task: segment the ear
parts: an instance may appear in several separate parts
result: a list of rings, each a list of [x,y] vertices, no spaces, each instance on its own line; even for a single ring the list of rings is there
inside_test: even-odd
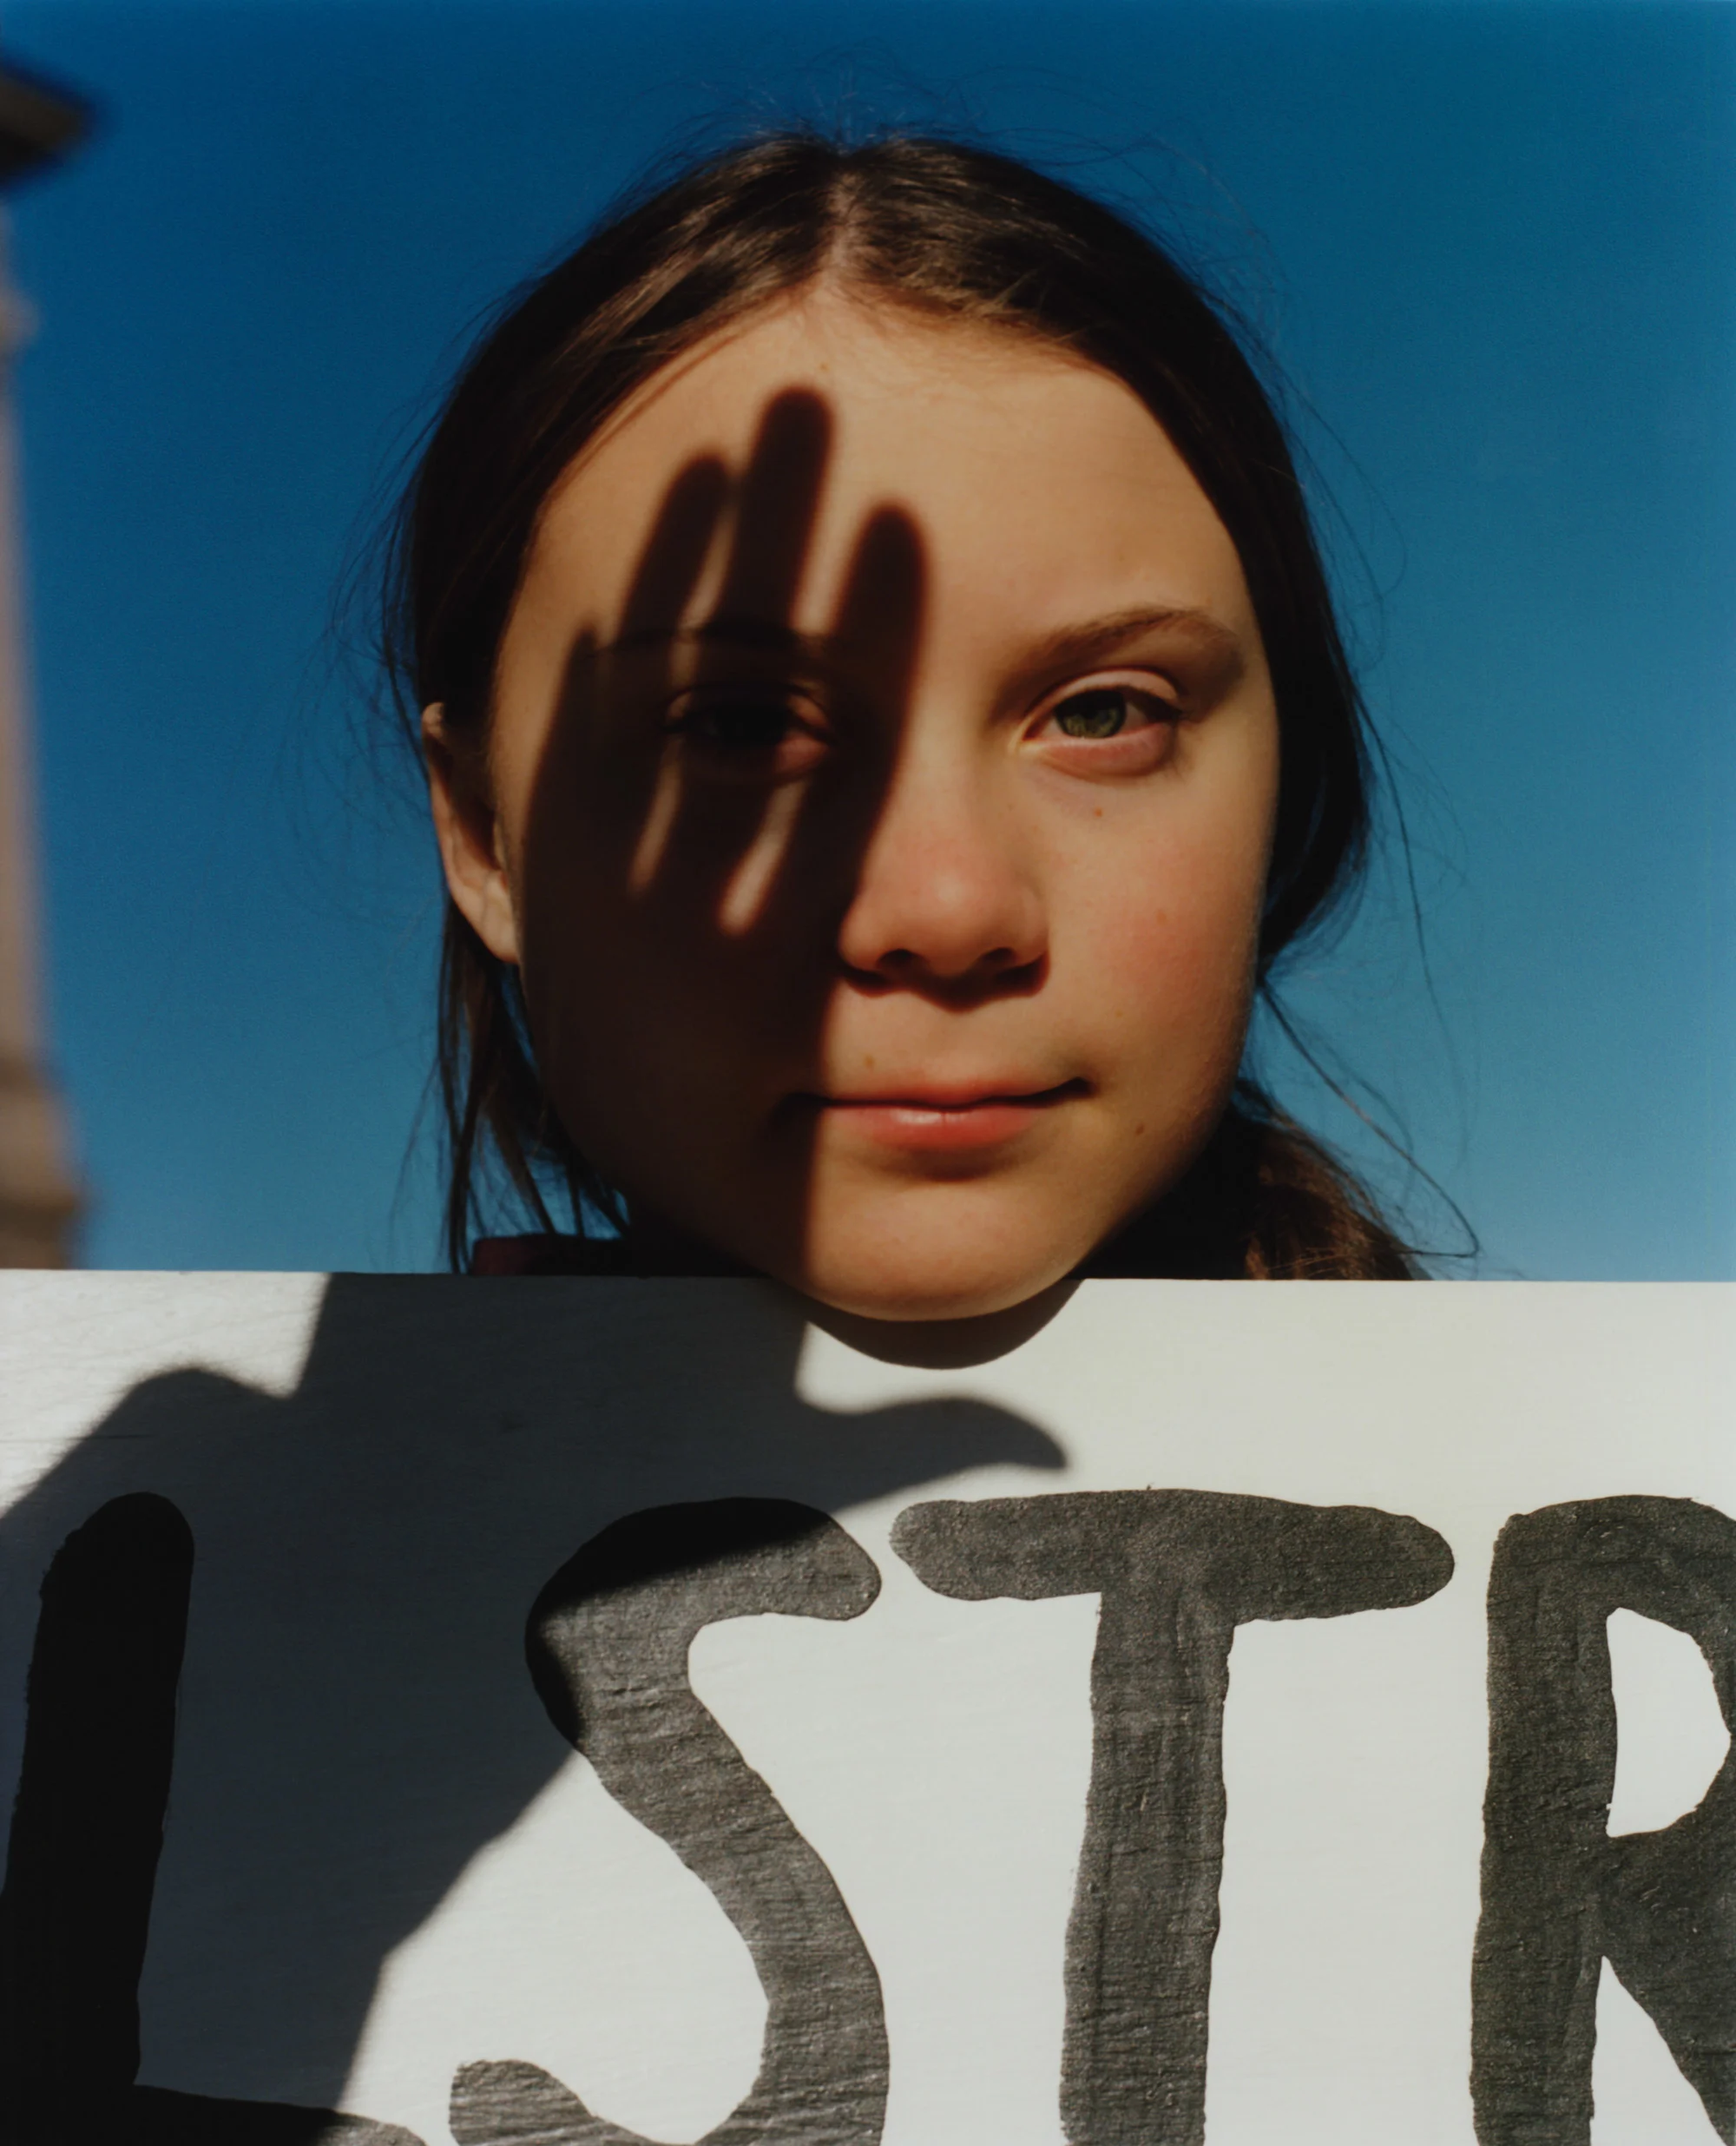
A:
[[[433,820],[446,881],[454,903],[493,956],[516,966],[520,958],[517,924],[510,882],[501,852],[498,822],[488,789],[486,776],[474,752],[454,741],[445,728],[443,706],[436,703],[423,710],[422,734]]]

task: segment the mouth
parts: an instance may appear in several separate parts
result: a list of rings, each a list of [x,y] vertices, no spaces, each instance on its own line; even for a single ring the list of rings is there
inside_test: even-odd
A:
[[[832,1127],[876,1145],[919,1152],[950,1152],[992,1147],[1016,1138],[1049,1112],[1090,1092],[1088,1082],[1075,1078],[1049,1088],[1024,1090],[1013,1088],[950,1088],[937,1085],[870,1095],[806,1094],[795,1098],[798,1104]]]

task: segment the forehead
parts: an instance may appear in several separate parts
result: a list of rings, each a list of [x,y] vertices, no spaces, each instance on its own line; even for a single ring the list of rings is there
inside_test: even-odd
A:
[[[727,578],[739,588],[743,549],[781,552],[793,624],[822,631],[846,578],[854,546],[871,516],[891,506],[909,518],[922,541],[927,617],[984,624],[985,604],[1036,629],[1141,602],[1207,610],[1238,633],[1254,629],[1236,551],[1208,501],[1155,419],[1122,381],[1093,365],[1016,332],[942,319],[824,287],[778,304],[674,361],[627,404],[561,481],[545,512],[523,590],[522,607],[545,625],[608,637],[619,629],[642,558],[669,501],[697,471],[722,472],[721,503],[703,570],[684,585],[669,626],[707,615]],[[799,396],[812,421],[781,439],[765,427],[773,405]]]

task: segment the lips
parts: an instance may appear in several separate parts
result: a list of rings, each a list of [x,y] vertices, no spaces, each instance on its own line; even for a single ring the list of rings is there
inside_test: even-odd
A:
[[[818,1095],[800,1098],[830,1128],[874,1144],[913,1152],[985,1149],[1009,1141],[1028,1131],[1049,1112],[1088,1092],[1083,1080],[1072,1080],[1050,1087],[1028,1089],[1014,1083],[961,1086],[925,1083],[913,1089],[861,1096]]]

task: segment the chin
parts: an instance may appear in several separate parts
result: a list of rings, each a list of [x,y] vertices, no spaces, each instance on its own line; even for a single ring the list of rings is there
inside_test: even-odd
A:
[[[839,1312],[877,1320],[906,1322],[959,1320],[1003,1312],[1033,1299],[1063,1278],[1089,1250],[1089,1245],[1056,1247],[1053,1240],[1023,1246],[1008,1241],[1008,1233],[949,1241],[938,1231],[919,1242],[816,1245],[794,1271],[781,1276],[804,1294]]]
[[[835,1286],[825,1280],[800,1280],[794,1285],[816,1303],[859,1319],[893,1324],[944,1323],[990,1316],[1010,1309],[1038,1295],[1060,1277],[1046,1275],[1036,1282],[1023,1279],[1005,1286],[990,1288],[913,1289],[909,1287]]]

